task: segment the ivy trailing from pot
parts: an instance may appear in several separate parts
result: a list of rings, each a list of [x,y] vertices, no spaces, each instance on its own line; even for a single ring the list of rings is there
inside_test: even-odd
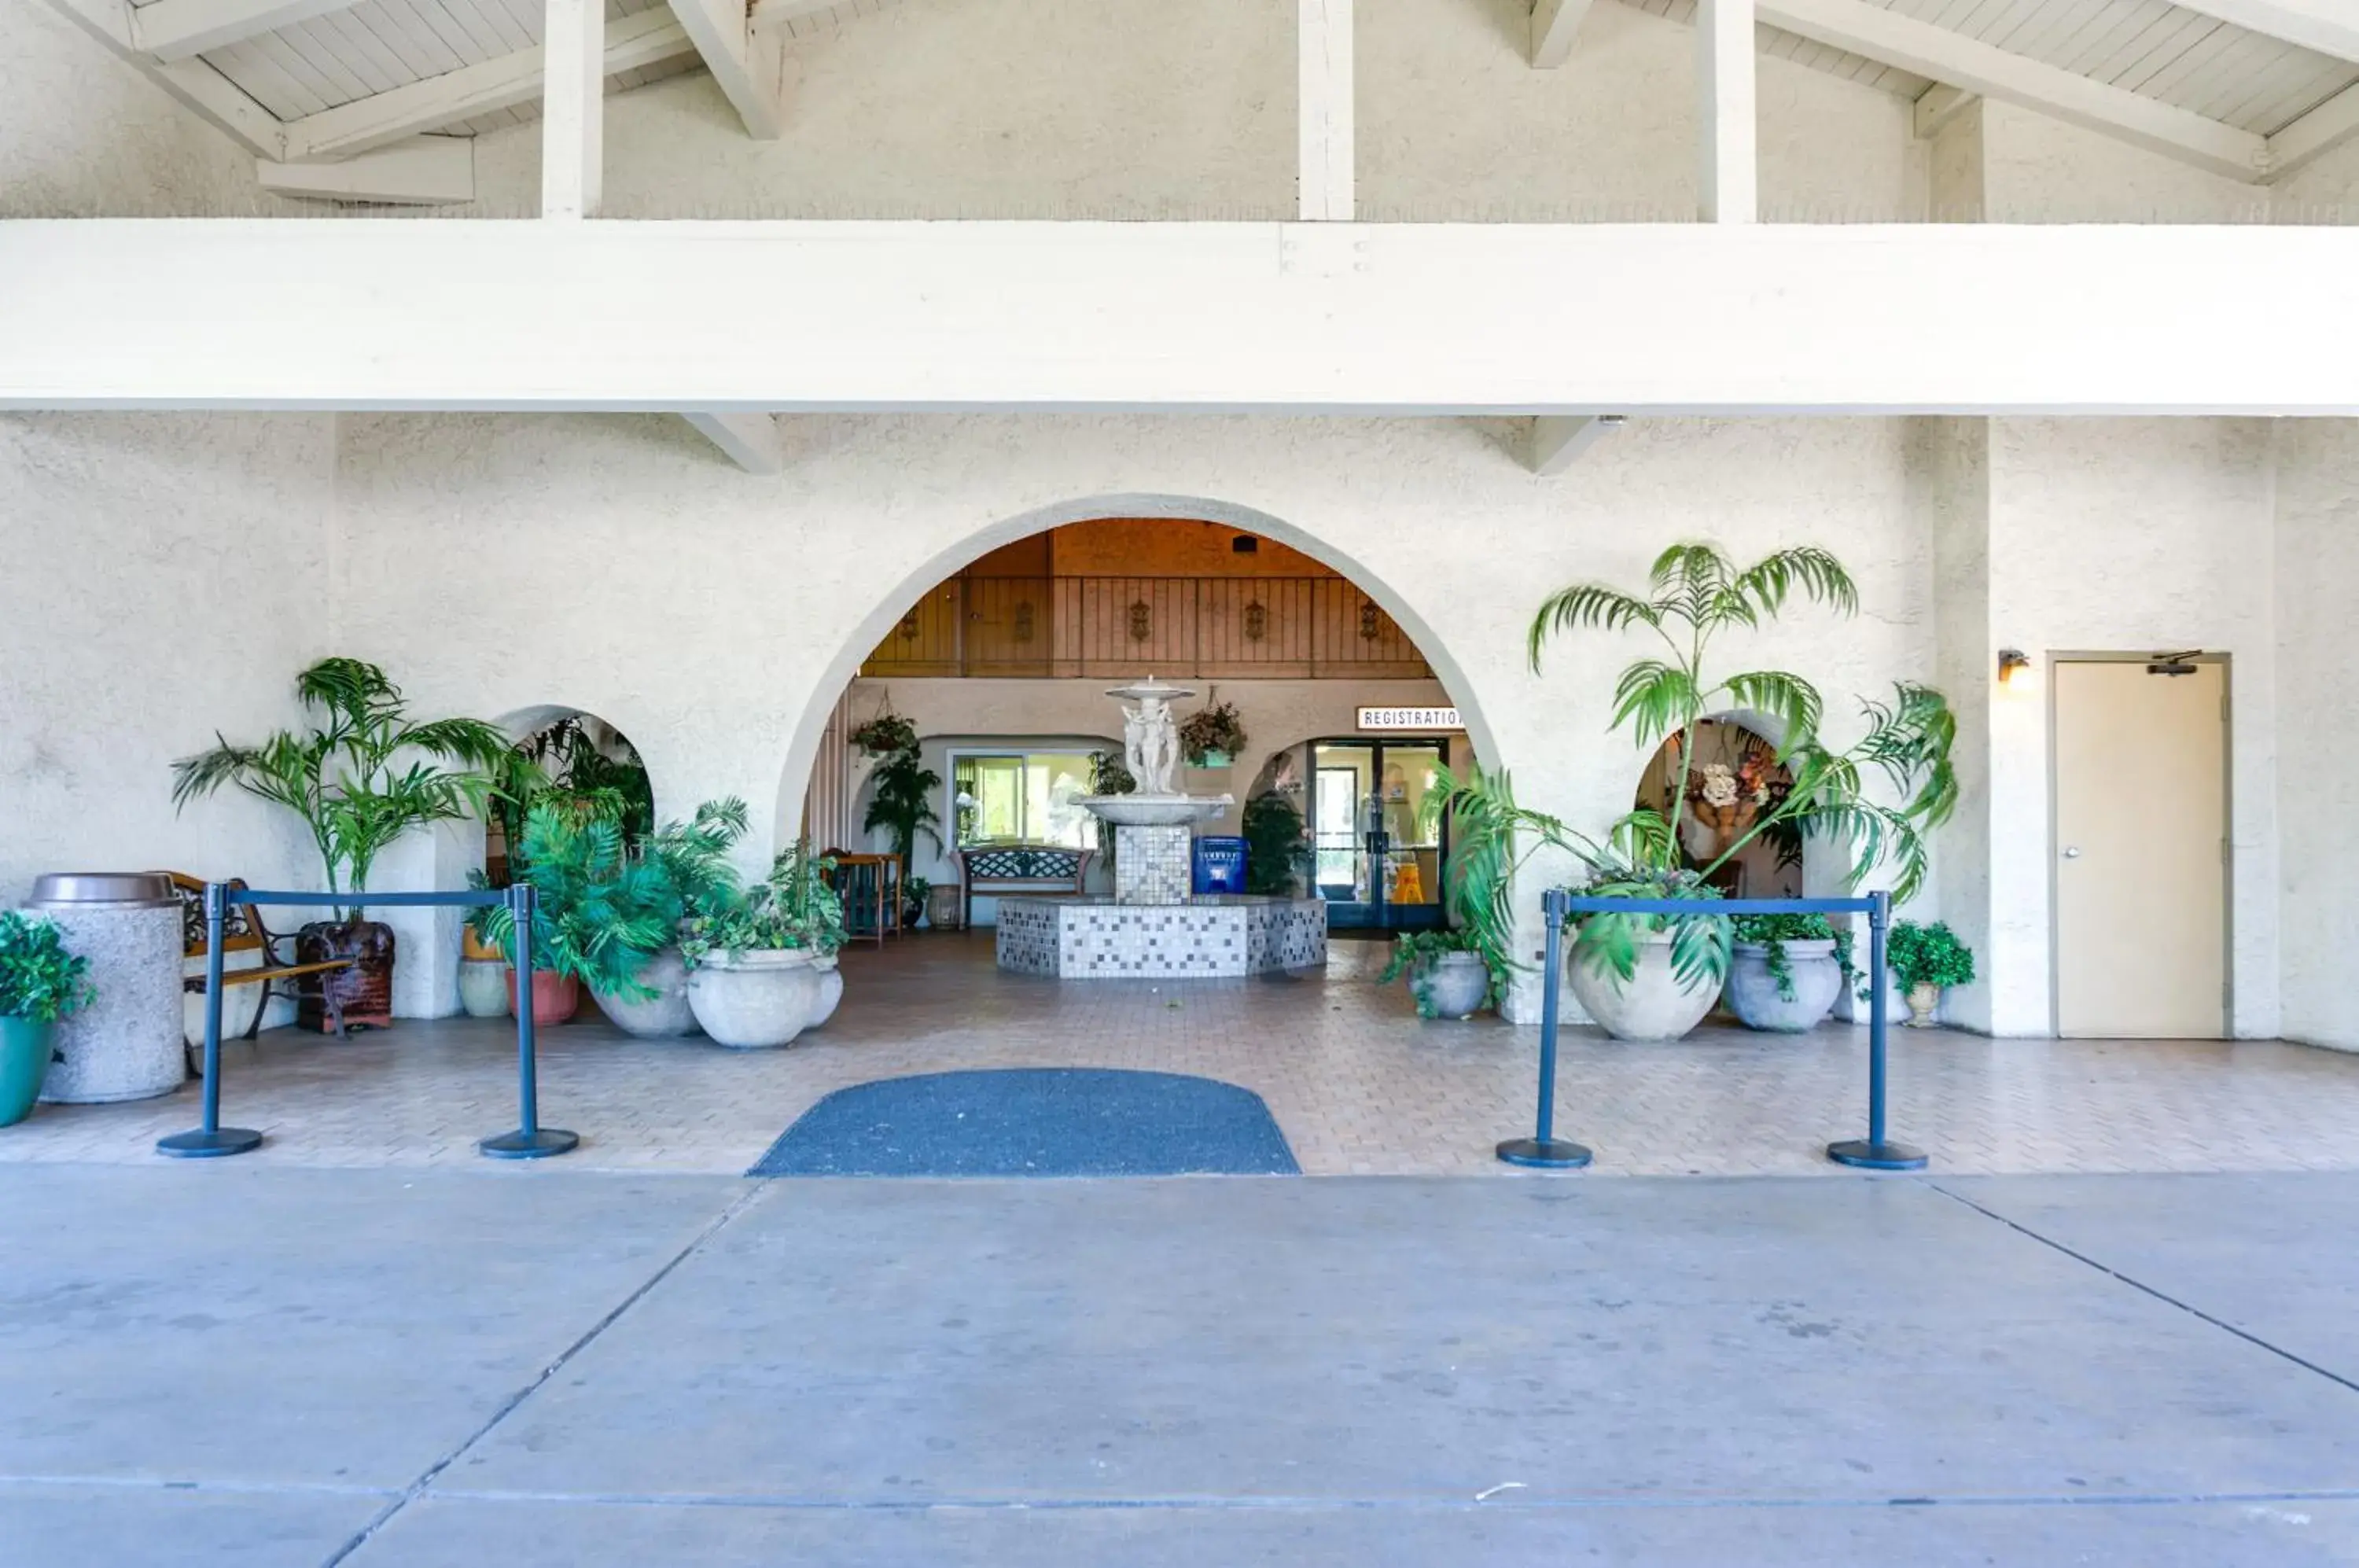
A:
[[[1727,1005],[1748,1028],[1771,1032],[1799,1033],[1813,1028],[1827,1016],[1853,974],[1850,932],[1834,927],[1822,913],[1810,912],[1739,916],[1734,920],[1734,952],[1725,992]]]
[[[1407,975],[1422,1017],[1460,1016],[1485,1005],[1495,1006],[1521,964],[1514,957],[1513,880],[1533,855],[1550,845],[1581,853],[1581,839],[1552,817],[1519,807],[1506,770],[1487,771],[1477,766],[1427,798],[1436,813],[1447,813],[1453,826],[1452,849],[1442,877],[1449,930],[1400,935],[1380,985]],[[1471,954],[1479,962],[1485,984],[1480,996],[1454,1016],[1431,992],[1435,971],[1457,952]]]
[[[328,893],[352,896],[342,922],[313,922],[298,931],[298,955],[307,962],[352,957],[354,967],[322,977],[337,995],[347,1024],[389,1024],[395,944],[391,928],[361,919],[369,877],[377,855],[414,827],[480,815],[495,790],[495,775],[506,768],[510,739],[498,726],[473,718],[414,721],[403,694],[378,666],[350,658],[327,658],[298,674],[296,694],[313,720],[310,731],[281,730],[255,746],[233,745],[218,735],[216,747],[173,763],[175,811],[232,786],[290,811],[305,822],[321,856]],[[320,1000],[305,998],[303,1021],[326,1028]]]
[[[94,989],[87,978],[88,960],[67,950],[56,924],[11,909],[0,913],[0,1127],[23,1120],[33,1109],[56,1051],[53,1041],[55,1024],[94,1000]]]
[[[1234,702],[1220,702],[1206,707],[1190,715],[1179,725],[1179,739],[1183,754],[1191,767],[1224,767],[1243,752],[1248,738],[1240,723],[1238,712]]]

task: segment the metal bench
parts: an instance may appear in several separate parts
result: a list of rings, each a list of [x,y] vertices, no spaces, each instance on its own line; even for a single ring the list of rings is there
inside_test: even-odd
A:
[[[312,999],[320,1002],[337,1037],[347,1038],[341,1001],[319,976],[353,966],[351,958],[297,963],[284,953],[281,944],[292,942],[291,936],[274,934],[265,926],[257,908],[238,898],[248,885],[242,879],[233,879],[223,929],[223,986],[252,985],[263,985],[261,999],[243,1037],[250,1040],[256,1037],[275,986],[279,996],[295,1000]],[[178,872],[166,872],[182,908],[185,960],[202,960],[208,955],[203,880]],[[260,953],[262,962],[254,967],[227,968],[229,956],[243,953]],[[203,995],[206,987],[204,976],[188,975],[182,984],[187,994]],[[312,987],[301,984],[315,979]]]
[[[1044,897],[1080,898],[1083,893],[1087,870],[1097,851],[1052,845],[997,844],[958,849],[955,853],[961,869],[962,929],[973,929],[973,900],[978,892],[995,895],[1016,893]]]

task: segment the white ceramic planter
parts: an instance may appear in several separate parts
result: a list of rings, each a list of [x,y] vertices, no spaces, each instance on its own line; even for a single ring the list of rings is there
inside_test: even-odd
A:
[[[1930,984],[1921,984],[1908,988],[1905,997],[1909,1015],[1905,1021],[1907,1027],[1927,1029],[1939,1027],[1938,1013],[1942,996],[1942,987]]]
[[[504,1018],[509,1014],[507,966],[504,959],[463,959],[459,965],[458,988],[463,1012],[470,1018]]]
[[[1827,1017],[1843,988],[1843,977],[1831,940],[1788,940],[1783,942],[1793,997],[1783,996],[1769,966],[1767,943],[1739,942],[1734,945],[1724,998],[1742,1023],[1758,1031],[1796,1033],[1808,1031]]]
[[[1423,1012],[1435,1018],[1466,1018],[1480,1010],[1489,988],[1489,975],[1478,953],[1459,952],[1440,953],[1412,972],[1409,982],[1413,993],[1424,1003]]]
[[[668,947],[656,954],[637,972],[640,984],[657,988],[659,994],[653,998],[636,999],[592,990],[598,1006],[616,1027],[634,1037],[653,1039],[676,1038],[695,1033],[698,1026],[688,996],[689,972],[678,949]]]
[[[816,1029],[827,1022],[836,1010],[843,992],[843,980],[838,965],[837,954],[830,953],[813,958],[813,966],[819,976],[819,988],[811,1017],[805,1028]]]
[[[1671,935],[1669,931],[1651,933],[1641,942],[1636,971],[1626,984],[1619,984],[1610,967],[1593,964],[1580,942],[1574,943],[1569,961],[1568,983],[1587,1014],[1615,1039],[1632,1041],[1668,1041],[1685,1037],[1718,1001],[1721,986],[1704,978],[1683,989],[1673,972],[1670,958]]]
[[[705,959],[689,978],[688,996],[695,1020],[716,1043],[733,1049],[767,1049],[787,1045],[805,1029],[816,1012],[821,992],[821,974],[809,952],[799,950],[768,950],[735,954],[717,953]]]

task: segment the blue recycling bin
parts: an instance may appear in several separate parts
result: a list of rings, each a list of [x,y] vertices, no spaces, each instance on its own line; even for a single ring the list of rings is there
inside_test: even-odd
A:
[[[1196,896],[1242,895],[1245,888],[1246,842],[1242,836],[1200,835],[1193,840],[1192,890]]]

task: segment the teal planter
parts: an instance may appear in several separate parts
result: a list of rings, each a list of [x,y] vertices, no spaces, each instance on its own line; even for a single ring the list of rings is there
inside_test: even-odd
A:
[[[0,1016],[0,1127],[24,1120],[36,1105],[51,1061],[54,1023],[14,1016]]]

